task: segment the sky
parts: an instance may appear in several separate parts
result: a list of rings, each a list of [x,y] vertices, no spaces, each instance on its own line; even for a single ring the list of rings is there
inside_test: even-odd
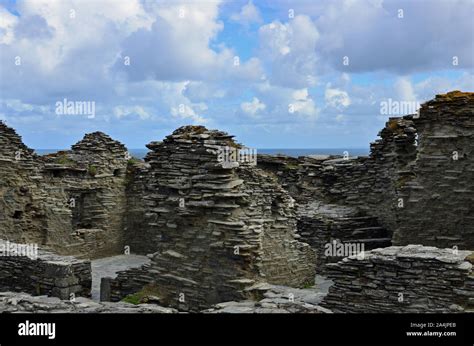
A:
[[[367,148],[390,116],[405,115],[382,112],[382,104],[387,101],[421,103],[431,99],[437,94],[453,90],[474,91],[474,0],[292,0],[215,1],[65,0],[40,0],[22,1],[0,0],[0,119],[16,129],[27,145],[33,148],[68,148],[89,132],[102,131],[131,148],[142,148],[151,141],[162,139],[182,125],[200,125],[234,134],[238,142],[257,148]],[[59,110],[67,105],[86,102],[90,109]]]

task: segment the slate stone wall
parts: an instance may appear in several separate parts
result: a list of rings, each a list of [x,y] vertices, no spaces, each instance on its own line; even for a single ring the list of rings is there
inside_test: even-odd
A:
[[[0,240],[0,291],[11,291],[24,292],[36,295],[45,295],[52,296],[67,300],[77,296],[91,297],[91,265],[89,261],[79,260],[70,256],[58,256],[47,251],[39,249],[33,256],[29,257],[25,256],[23,252],[14,252],[9,249],[18,249],[18,244],[13,243]],[[30,255],[34,254],[31,250]]]
[[[472,264],[474,260],[474,251],[456,251],[418,245],[408,245],[404,247],[396,246],[372,250],[366,253],[363,259],[354,256],[326,266],[328,277],[334,281],[334,285],[329,288],[329,292],[320,305],[335,312],[366,313],[378,313],[411,312],[416,313],[437,312],[437,313],[474,311],[474,273]]]
[[[238,148],[230,135],[220,131],[210,131],[202,127],[181,127],[162,142],[153,142],[147,146],[152,150],[146,157],[146,167],[137,167],[136,176],[128,190],[139,194],[130,200],[142,200],[140,208],[134,210],[133,225],[128,224],[128,229],[136,229],[134,240],[143,244],[141,249],[153,253],[150,267],[121,274],[111,282],[112,299],[119,299],[143,283],[131,284],[136,276],[143,277],[143,269],[148,273],[147,281],[155,283],[161,291],[161,299],[171,305],[187,310],[205,308],[217,302],[242,298],[242,289],[258,281],[300,286],[310,283],[314,280],[315,255],[308,245],[297,240],[294,201],[277,183],[275,179],[247,163],[236,163],[226,166],[218,160],[218,149],[228,146]]]
[[[35,243],[64,255],[74,255],[95,258],[123,252],[124,217],[126,202],[125,192],[127,160],[125,147],[104,134],[99,132],[87,135],[69,151],[63,151],[45,156],[38,156],[30,149],[25,146],[14,130],[0,122],[0,238],[23,243]]]

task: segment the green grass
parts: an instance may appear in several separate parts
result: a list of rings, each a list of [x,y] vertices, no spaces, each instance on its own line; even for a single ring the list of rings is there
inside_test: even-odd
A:
[[[93,165],[90,165],[88,169],[88,173],[92,176],[95,176],[97,173],[97,167]]]
[[[294,170],[299,169],[299,165],[290,163],[289,163],[285,165],[285,168],[292,170]]]
[[[74,161],[66,156],[67,155],[60,155],[55,159],[55,163],[62,165],[69,166],[71,166],[75,164],[75,161]]]
[[[129,295],[122,299],[122,301],[130,303],[135,305],[147,303],[147,297],[150,296],[155,296],[160,297],[159,288],[155,285],[151,284],[144,287],[139,291],[135,293]]]
[[[135,157],[130,158],[127,162],[127,165],[132,165],[136,163],[141,162],[141,160]]]

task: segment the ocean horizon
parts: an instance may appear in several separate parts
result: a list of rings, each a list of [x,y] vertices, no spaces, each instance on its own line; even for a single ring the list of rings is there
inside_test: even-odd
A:
[[[291,148],[257,148],[257,154],[263,154],[276,155],[281,154],[293,157],[315,155],[343,155],[346,150],[350,157],[351,156],[368,156],[370,149],[368,148],[303,148],[299,149]],[[129,153],[134,157],[142,160],[149,151],[148,149],[129,149]],[[69,149],[33,149],[37,155],[46,155]]]

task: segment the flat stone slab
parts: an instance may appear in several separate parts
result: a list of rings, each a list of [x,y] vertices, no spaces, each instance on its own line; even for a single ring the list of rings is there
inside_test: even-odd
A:
[[[35,313],[39,311],[46,313],[177,313],[177,310],[153,304],[142,304],[136,305],[124,302],[111,303],[109,302],[97,302],[83,297],[77,298],[73,301],[63,300],[45,296],[33,296],[24,293],[6,292],[0,292],[0,313]]]
[[[117,256],[109,257],[91,261],[92,271],[92,288],[91,292],[93,301],[100,301],[100,286],[101,278],[106,277],[116,278],[117,272],[133,268],[141,267],[141,266],[150,262],[150,260],[147,256],[135,255],[121,255]]]

